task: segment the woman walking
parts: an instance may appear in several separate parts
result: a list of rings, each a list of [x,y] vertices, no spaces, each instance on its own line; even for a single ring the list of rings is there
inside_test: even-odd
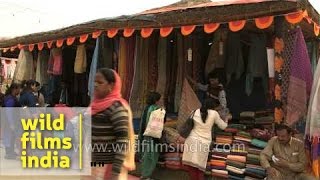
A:
[[[94,98],[90,106],[92,119],[92,143],[94,146],[92,153],[92,162],[100,162],[108,165],[105,167],[97,167],[92,170],[94,175],[93,179],[127,180],[128,171],[135,169],[134,154],[134,135],[131,110],[127,102],[121,96],[121,80],[118,74],[113,70],[106,68],[101,68],[96,74],[95,79]],[[110,148],[106,152],[102,152],[96,147],[99,146],[106,145],[107,143]],[[114,147],[121,147],[119,148],[111,149]]]
[[[203,171],[205,171],[207,163],[210,147],[212,140],[212,129],[215,124],[221,129],[225,129],[227,127],[227,123],[228,119],[224,121],[221,119],[217,111],[213,110],[216,106],[216,102],[210,98],[205,100],[205,101],[201,108],[194,111],[191,117],[193,120],[194,125],[189,135],[186,139],[184,145],[184,149],[183,156],[182,160],[184,165],[188,165],[191,178],[191,180],[203,180],[204,176]]]

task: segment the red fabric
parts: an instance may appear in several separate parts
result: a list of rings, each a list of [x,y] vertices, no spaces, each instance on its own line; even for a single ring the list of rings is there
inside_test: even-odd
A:
[[[102,111],[106,109],[112,105],[115,101],[119,101],[124,105],[128,105],[127,101],[126,100],[122,98],[121,91],[121,89],[122,85],[120,76],[114,71],[113,70],[115,77],[115,82],[114,87],[110,94],[108,94],[105,98],[101,99],[99,99],[95,97],[90,105],[91,111],[91,115],[97,114],[97,113]]]

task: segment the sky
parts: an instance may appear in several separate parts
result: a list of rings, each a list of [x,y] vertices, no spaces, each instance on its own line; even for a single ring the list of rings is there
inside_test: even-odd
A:
[[[54,0],[50,1],[46,0],[0,0],[0,37],[5,37],[10,38],[27,34],[52,30],[101,18],[112,17],[123,15],[128,15],[140,12],[144,10],[171,4],[180,0],[88,0]],[[309,0],[318,11],[320,13],[320,0]]]

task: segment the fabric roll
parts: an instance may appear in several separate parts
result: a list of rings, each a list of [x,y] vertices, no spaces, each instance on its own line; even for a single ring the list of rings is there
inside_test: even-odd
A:
[[[232,175],[230,175],[227,177],[231,180],[244,180],[244,178]]]
[[[36,77],[36,81],[38,81],[41,85],[48,84],[49,76],[47,72],[48,66],[49,56],[49,52],[45,50],[41,50],[43,51],[39,51],[37,61]]]
[[[245,176],[245,179],[243,180],[258,180],[260,179],[249,177],[251,176]]]
[[[240,169],[244,169],[246,167],[245,163],[243,163],[231,160],[227,160],[226,162],[228,166],[229,165]]]
[[[211,160],[210,163],[212,166],[226,166],[226,161],[220,160]]]
[[[240,113],[240,118],[246,117],[251,118],[253,118],[254,120],[255,116],[255,112],[247,111],[243,112]]]
[[[212,173],[212,176],[226,179],[228,178],[228,175],[216,173]]]
[[[260,149],[253,148],[249,148],[248,151],[248,153],[257,155],[261,155],[260,154],[262,150]]]
[[[252,139],[251,144],[256,147],[261,148],[265,148],[267,146],[267,142],[256,139]]]
[[[227,165],[226,169],[231,172],[235,173],[236,174],[244,174],[245,170],[246,169],[242,169]]]
[[[228,173],[228,171],[224,170],[220,170],[212,169],[211,171],[214,173],[222,174],[227,175]]]
[[[74,68],[74,72],[77,73],[82,73],[86,72],[87,66],[87,57],[85,44],[80,44],[82,45],[78,45],[77,48],[75,61]]]
[[[209,166],[212,171],[212,169],[221,170],[226,170],[226,166],[214,166],[210,164],[210,166]]]
[[[227,158],[229,160],[237,161],[238,162],[245,163],[246,161],[246,157],[244,156],[230,155],[228,155]]]

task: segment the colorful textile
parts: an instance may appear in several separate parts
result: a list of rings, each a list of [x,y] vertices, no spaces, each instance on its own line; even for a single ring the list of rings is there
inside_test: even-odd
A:
[[[319,122],[320,112],[320,88],[319,90],[320,84],[320,66],[318,62],[318,65],[314,75],[314,81],[312,89],[309,103],[309,107],[307,116],[306,125],[306,145],[307,145],[312,163],[312,166],[313,172],[318,179],[320,176],[320,141],[319,143],[320,135],[320,126],[318,122]]]
[[[228,175],[216,173],[212,173],[212,176],[221,178],[228,179]]]
[[[211,165],[209,166],[207,166],[208,169],[208,167],[212,170],[213,169],[221,170],[225,170],[226,169],[226,165],[222,166],[217,166],[209,164]]]
[[[181,99],[181,103],[179,108],[178,121],[177,127],[178,129],[182,127],[182,126],[188,118],[192,111],[193,111],[201,107],[201,104],[197,96],[191,87],[189,83],[185,78],[184,81]]]
[[[224,170],[220,170],[212,169],[211,171],[214,173],[221,174],[228,175],[228,171]]]
[[[234,139],[237,140],[248,142],[249,142],[250,144],[251,140],[252,139],[243,137],[238,136],[234,136]]]
[[[94,82],[98,64],[99,56],[100,38],[97,38],[96,43],[96,44],[93,55],[91,63],[89,76],[88,85],[88,93],[92,101],[94,97]]]
[[[50,55],[48,66],[48,73],[50,74],[57,75],[61,75],[62,73],[63,62],[62,55],[62,49],[58,48],[55,48],[51,50]]]
[[[248,153],[257,155],[261,155],[260,154],[262,150],[263,149],[249,148],[248,151]]]
[[[226,162],[228,166],[229,165],[240,169],[242,169],[246,167],[246,164],[244,163],[239,162],[231,160],[227,160]]]
[[[251,144],[256,147],[261,148],[265,148],[267,146],[267,142],[262,141],[257,139],[252,139]]]
[[[291,125],[297,122],[302,115],[307,111],[307,100],[310,94],[312,86],[312,73],[310,61],[304,37],[301,28],[298,28],[292,32],[297,34],[297,39],[294,45],[294,49],[293,54],[291,61],[290,67],[291,71],[290,72],[289,87],[288,92],[286,122]]]
[[[82,45],[78,45],[77,48],[75,61],[74,68],[74,72],[77,73],[82,73],[86,72],[87,66],[87,61],[86,48],[84,44],[80,44]]]
[[[237,161],[238,162],[245,163],[246,161],[246,157],[244,156],[230,155],[228,155],[227,158],[229,160]]]

